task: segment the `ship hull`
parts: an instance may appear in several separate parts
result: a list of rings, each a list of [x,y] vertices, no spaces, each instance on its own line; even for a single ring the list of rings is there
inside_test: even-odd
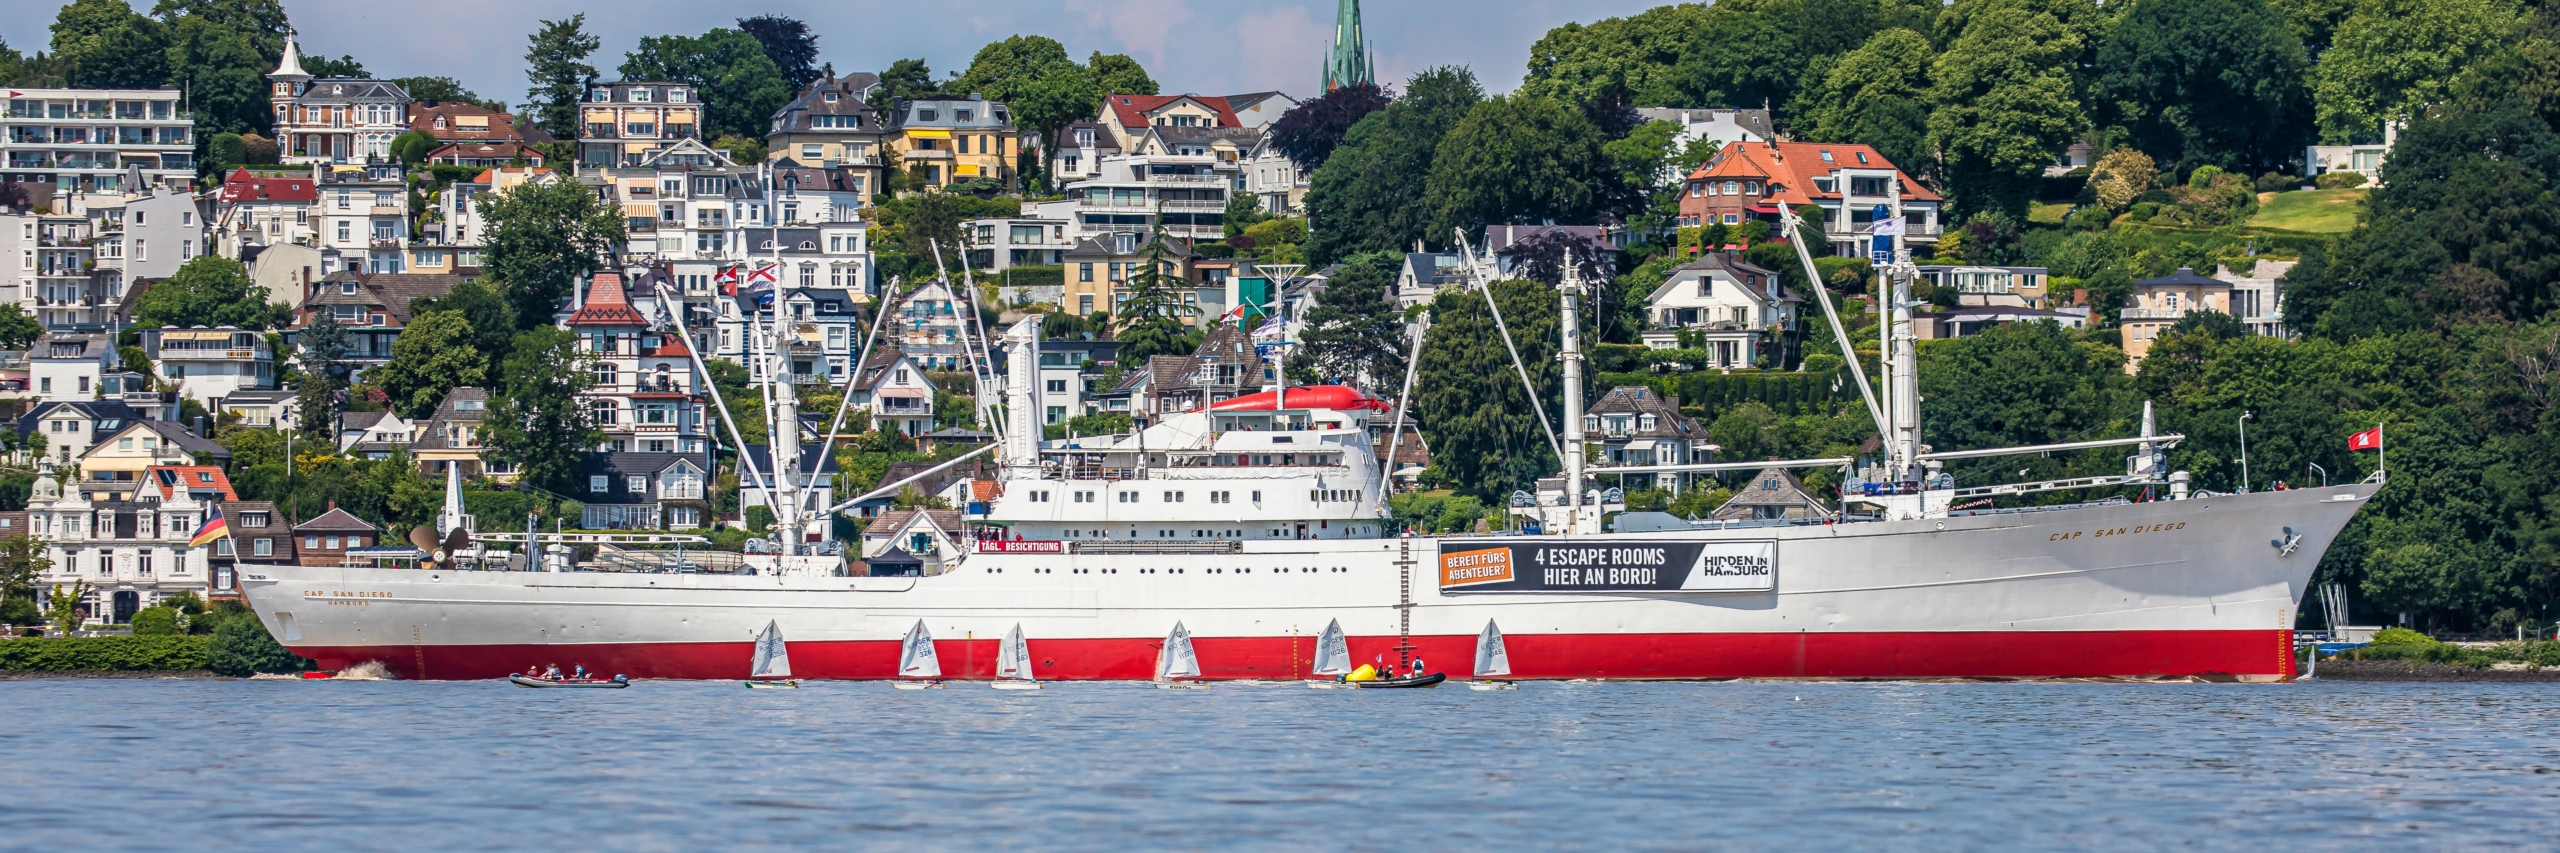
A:
[[[1515,541],[1501,537],[1245,542],[1233,554],[975,554],[954,573],[924,578],[815,578],[604,573],[471,572],[269,566],[243,567],[244,591],[270,630],[289,648],[331,669],[376,660],[405,678],[479,679],[551,664],[642,678],[743,679],[756,635],[770,621],[789,639],[795,675],[819,679],[890,679],[902,635],[923,621],[948,678],[993,679],[999,637],[1021,625],[1041,680],[1149,679],[1164,635],[1179,621],[1190,630],[1204,679],[1306,679],[1318,635],[1331,620],[1343,625],[1353,661],[1400,660],[1401,646],[1461,678],[1487,621],[1502,629],[1514,678],[1708,679],[2161,678],[2273,681],[2294,675],[2290,635],[2299,599],[2321,554],[2377,486],[2359,486],[1907,521],[1585,537],[1594,545],[1689,541],[1774,542],[1774,588],[1739,592],[1620,591],[1487,593],[1440,589],[1439,555]]]

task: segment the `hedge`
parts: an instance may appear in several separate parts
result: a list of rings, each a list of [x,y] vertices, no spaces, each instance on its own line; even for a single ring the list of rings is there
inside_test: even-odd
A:
[[[1599,390],[1620,386],[1644,386],[1666,396],[1680,396],[1682,405],[1702,407],[1711,415],[1729,406],[1750,402],[1761,403],[1780,413],[1790,415],[1832,411],[1837,404],[1859,399],[1855,383],[1840,373],[1753,372],[1733,373],[1697,371],[1682,373],[1658,374],[1636,373],[1601,373]]]
[[[113,636],[78,638],[33,638],[0,640],[0,671],[74,672],[79,671],[161,671],[206,669],[210,636],[164,635],[160,636]]]

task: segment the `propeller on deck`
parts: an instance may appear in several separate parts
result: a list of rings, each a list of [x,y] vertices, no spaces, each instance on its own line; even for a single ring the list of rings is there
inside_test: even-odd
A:
[[[428,557],[422,561],[421,568],[440,569],[445,561],[445,554],[439,547],[435,536],[427,527],[412,527],[408,535],[409,542]]]

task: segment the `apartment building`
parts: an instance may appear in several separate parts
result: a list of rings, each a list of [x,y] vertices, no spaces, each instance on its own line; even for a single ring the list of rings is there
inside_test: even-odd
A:
[[[141,609],[185,592],[204,597],[211,592],[208,548],[189,548],[187,543],[217,501],[237,500],[220,469],[193,466],[155,467],[139,480],[101,482],[72,477],[66,485],[50,460],[41,463],[27,503],[29,533],[44,545],[50,565],[37,579],[38,587],[50,590],[79,585],[87,590],[79,601],[85,623],[125,624]]]
[[[582,108],[577,147],[579,165],[595,167],[643,165],[651,155],[683,141],[700,139],[702,112],[695,87],[679,82],[626,80],[591,84]]]
[[[1080,240],[1118,233],[1150,233],[1160,222],[1170,235],[1190,240],[1222,240],[1224,213],[1235,183],[1238,165],[1209,154],[1133,154],[1104,158],[1096,175],[1065,185],[1064,192],[1074,211],[1070,237]]]
[[[938,99],[901,102],[891,117],[895,131],[887,143],[897,154],[918,188],[937,188],[955,183],[983,178],[996,180],[1006,192],[1020,189],[1014,161],[1021,144],[1008,107],[973,95],[967,99]]]
[[[231,327],[181,329],[174,326],[142,330],[140,342],[147,356],[153,360],[161,377],[178,385],[181,398],[194,400],[212,410],[220,401],[240,391],[272,388],[275,384],[274,356],[262,332]]]
[[[311,215],[319,193],[316,173],[257,174],[243,168],[232,171],[213,194],[212,229],[211,240],[215,252],[227,257],[244,258],[248,247],[292,244],[313,245],[316,235]]]
[[[768,159],[780,166],[786,160],[800,167],[842,171],[844,188],[854,195],[852,208],[868,206],[871,193],[877,190],[882,179],[881,149],[890,131],[865,100],[880,86],[876,74],[856,73],[838,77],[823,77],[772,116],[772,129],[766,138]]]
[[[611,452],[702,453],[706,431],[704,396],[698,396],[688,343],[679,336],[658,334],[647,317],[630,305],[620,272],[601,272],[594,276],[578,309],[563,325],[580,336],[580,347],[594,359],[592,387],[583,395],[605,440],[596,450]]]
[[[51,192],[37,191],[38,196],[84,192],[125,192],[156,186],[188,191],[195,184],[195,139],[192,114],[186,107],[183,92],[170,88],[135,90],[121,89],[7,88],[8,110],[0,119],[0,181],[47,185]]]

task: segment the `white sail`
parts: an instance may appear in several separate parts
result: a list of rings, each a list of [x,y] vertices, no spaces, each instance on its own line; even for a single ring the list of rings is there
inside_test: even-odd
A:
[[[932,639],[923,622],[920,618],[904,638],[898,676],[910,678],[939,678],[942,674],[934,648]]]
[[[1318,639],[1313,666],[1311,673],[1317,675],[1345,675],[1353,670],[1348,652],[1346,638],[1337,620],[1332,620]]]
[[[1474,675],[1479,677],[1511,675],[1511,671],[1503,636],[1494,622],[1490,619],[1478,639],[1475,656]]]
[[[769,621],[767,626],[756,640],[750,674],[751,678],[791,678],[791,669],[787,654],[787,648],[775,621]]]
[[[1003,639],[997,660],[996,674],[1000,678],[1027,680],[1036,680],[1027,650],[1027,643],[1024,638],[1021,627],[1018,622]]]
[[[1160,653],[1156,676],[1158,680],[1199,677],[1200,672],[1188,629],[1178,621],[1167,637]]]

